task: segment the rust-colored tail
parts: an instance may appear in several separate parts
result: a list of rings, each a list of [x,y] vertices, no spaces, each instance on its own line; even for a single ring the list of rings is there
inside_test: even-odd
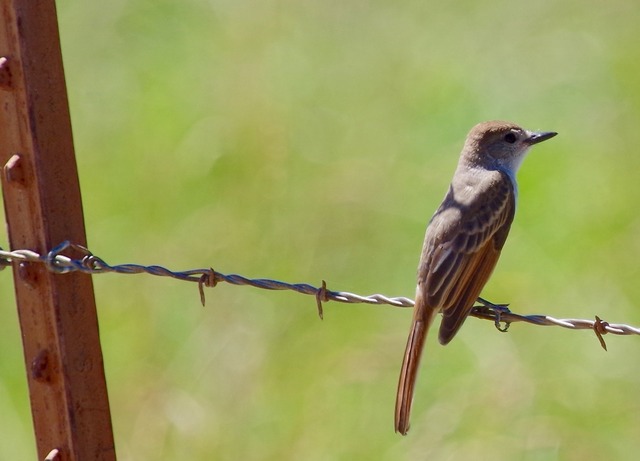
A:
[[[435,316],[435,311],[418,304],[422,302],[420,294],[416,298],[416,309],[405,351],[397,392],[395,412],[395,430],[405,436],[409,429],[409,424],[411,408],[418,369],[428,330]]]

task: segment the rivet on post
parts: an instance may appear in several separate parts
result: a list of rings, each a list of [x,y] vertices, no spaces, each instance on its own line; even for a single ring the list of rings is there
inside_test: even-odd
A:
[[[20,185],[25,185],[25,180],[24,163],[22,158],[19,154],[15,154],[9,158],[3,169],[4,175],[7,182]]]
[[[44,461],[57,461],[61,460],[60,455],[60,450],[56,448],[52,450],[51,450],[47,456],[45,457]]]

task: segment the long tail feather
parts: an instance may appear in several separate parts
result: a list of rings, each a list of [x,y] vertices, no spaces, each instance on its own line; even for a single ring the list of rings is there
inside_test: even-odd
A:
[[[429,328],[436,313],[424,308],[416,311],[427,315],[416,315],[413,320],[406,347],[399,380],[397,392],[395,412],[395,430],[405,436],[409,429],[409,423],[414,391],[420,360]],[[421,302],[421,296],[417,296],[416,303]]]

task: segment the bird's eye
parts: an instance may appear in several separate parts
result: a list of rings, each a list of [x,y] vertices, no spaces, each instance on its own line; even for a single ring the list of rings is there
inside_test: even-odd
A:
[[[504,140],[509,143],[512,144],[516,142],[517,138],[517,137],[513,132],[509,132],[504,136]]]

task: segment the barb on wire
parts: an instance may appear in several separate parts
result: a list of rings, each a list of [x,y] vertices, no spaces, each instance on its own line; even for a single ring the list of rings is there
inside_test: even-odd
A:
[[[269,290],[290,290],[316,297],[319,318],[323,319],[323,303],[330,301],[346,303],[362,303],[378,305],[389,305],[402,308],[414,306],[414,301],[406,297],[389,297],[379,294],[365,296],[343,291],[332,291],[328,289],[325,281],[318,287],[303,283],[292,284],[270,279],[250,279],[237,274],[223,274],[212,269],[195,269],[184,271],[173,271],[158,265],[147,266],[135,264],[110,265],[84,247],[68,242],[63,242],[44,256],[30,250],[3,251],[0,247],[0,270],[14,262],[23,263],[29,262],[45,264],[50,271],[60,273],[80,272],[90,274],[113,272],[123,274],[133,274],[144,273],[198,283],[201,302],[205,303],[204,287],[214,287],[222,281],[235,285],[246,285]],[[586,329],[594,331],[605,351],[606,345],[602,336],[608,333],[619,335],[640,335],[640,329],[629,325],[608,323],[596,316],[595,320],[573,319],[559,319],[544,315],[522,315],[511,312],[506,304],[494,304],[479,297],[470,315],[478,318],[493,321],[496,327],[505,333],[512,322],[522,322],[542,326],[557,326],[574,330]],[[64,255],[66,252],[80,255],[75,258]]]

